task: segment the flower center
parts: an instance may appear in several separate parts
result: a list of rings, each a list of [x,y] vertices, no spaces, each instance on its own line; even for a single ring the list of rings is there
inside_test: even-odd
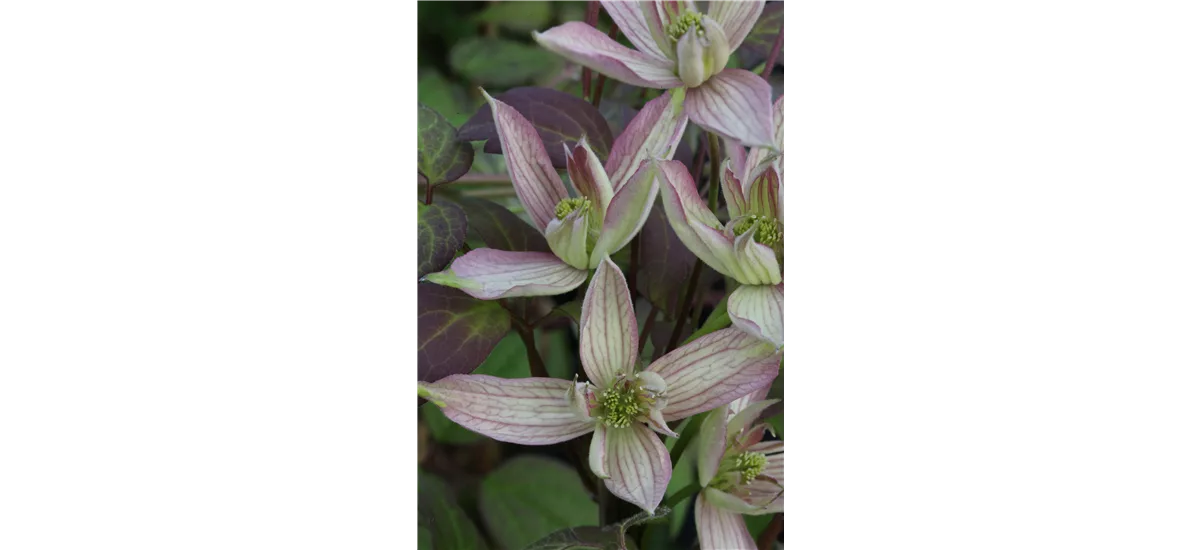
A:
[[[755,222],[759,222],[754,237],[756,242],[769,246],[773,246],[783,240],[783,228],[781,223],[777,219],[766,216],[756,215],[750,215],[744,217],[734,225],[733,230],[734,234],[740,236],[754,226]]]
[[[590,200],[584,197],[577,197],[575,198],[566,198],[559,202],[555,208],[555,214],[558,220],[563,220],[571,213],[578,210],[591,207]]]
[[[610,388],[601,393],[598,399],[598,409],[595,415],[602,418],[604,423],[608,426],[618,428],[629,427],[633,422],[646,414],[653,403],[653,393],[646,390],[633,379],[621,378]]]
[[[742,475],[742,483],[750,483],[762,472],[768,462],[765,454],[757,452],[745,452],[738,455],[734,460],[733,468]]]
[[[703,37],[706,33],[701,25],[702,17],[699,13],[690,10],[680,15],[674,22],[666,27],[665,32],[668,38],[674,43],[689,30],[694,27],[697,27],[697,35]]]

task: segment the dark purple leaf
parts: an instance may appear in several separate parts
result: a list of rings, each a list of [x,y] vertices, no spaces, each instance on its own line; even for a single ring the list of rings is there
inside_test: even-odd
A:
[[[765,61],[772,47],[783,22],[783,2],[777,1],[766,4],[758,20],[737,51],[744,66],[748,68],[756,66]],[[777,64],[783,65],[783,51],[781,50],[777,59]]]
[[[445,201],[427,205],[418,202],[418,278],[423,277],[427,274],[442,270],[454,257],[457,251],[465,240],[467,232],[467,216],[461,208],[454,204]]]
[[[551,252],[543,235],[519,217],[502,206],[493,202],[479,199],[462,198],[456,200],[467,215],[471,235],[483,241],[488,248],[510,251],[528,251]]]
[[[474,151],[470,144],[457,138],[454,127],[439,113],[419,102],[418,166],[419,174],[424,176],[435,185],[453,181],[465,174],[470,167],[474,157]]]
[[[691,269],[697,257],[690,252],[677,236],[671,226],[660,202],[656,202],[651,210],[640,234],[638,291],[670,318],[674,318],[678,305],[678,301],[687,284]]]
[[[589,103],[571,94],[547,88],[533,87],[521,87],[508,90],[494,98],[511,106],[532,123],[537,130],[555,168],[566,168],[566,158],[561,144],[574,145],[585,135],[589,144],[602,161],[607,159],[613,140],[613,135],[603,115]],[[458,137],[465,141],[488,140],[484,148],[485,152],[499,154],[501,150],[490,107],[485,104],[458,130]]]
[[[497,302],[477,300],[456,289],[428,283],[418,283],[418,380],[433,382],[450,375],[469,373],[479,366],[510,328],[510,320],[507,312]]]

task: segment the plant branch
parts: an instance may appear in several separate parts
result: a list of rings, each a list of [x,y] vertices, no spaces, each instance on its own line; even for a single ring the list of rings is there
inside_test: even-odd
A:
[[[717,213],[719,197],[720,180],[719,176],[720,164],[720,143],[715,133],[709,132],[708,135],[710,166],[709,175],[709,207],[714,215]]]
[[[782,19],[780,23],[780,28],[764,66],[761,76],[766,80],[770,77],[779,54],[780,54],[782,47],[784,35],[784,29]]]
[[[588,2],[587,13],[585,19],[585,23],[593,27],[597,26],[600,8],[600,3],[596,0],[592,0]],[[584,65],[582,73],[582,98],[586,101],[590,99],[592,70],[588,67]]]
[[[774,542],[778,539],[779,535],[783,530],[783,514],[779,513],[774,515],[772,520],[760,535],[757,540],[757,546],[759,550],[770,550],[773,546]]]
[[[659,311],[657,307],[652,304],[646,323],[642,330],[639,340],[638,355],[640,355],[649,339],[652,328],[656,321],[657,315]]]

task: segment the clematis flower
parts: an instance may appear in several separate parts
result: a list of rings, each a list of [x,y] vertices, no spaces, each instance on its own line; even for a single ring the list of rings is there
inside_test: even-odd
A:
[[[607,12],[636,49],[627,48],[584,22],[570,22],[533,35],[538,43],[574,62],[631,85],[659,89],[687,88],[683,111],[689,119],[705,129],[752,146],[772,147],[771,87],[764,79],[746,70],[725,68],[730,54],[740,46],[763,11],[764,1],[711,1],[706,14],[700,14],[692,0],[640,2],[601,0]]]
[[[769,406],[779,400],[764,400],[767,388],[763,389],[717,409],[708,415],[697,436],[699,482],[702,488],[694,506],[701,550],[753,549],[757,547],[740,515],[770,514],[783,511],[783,441],[762,442],[764,431],[770,428],[765,424],[754,424],[757,417]]]
[[[665,94],[646,104],[613,143],[609,158],[603,166],[584,138],[573,149],[564,144],[568,158],[567,176],[577,195],[570,198],[533,125],[514,109],[484,92],[493,114],[502,149],[518,197],[538,229],[543,233],[553,253],[475,249],[456,259],[446,270],[426,276],[427,281],[460,289],[476,298],[488,300],[507,297],[555,295],[569,292],[583,283],[602,258],[623,248],[642,227],[657,195],[656,166],[647,159],[660,156],[672,157],[685,127],[681,94]]]
[[[732,327],[708,334],[659,358],[645,369],[638,368],[638,328],[625,277],[611,260],[605,257],[597,269],[583,302],[580,324],[580,359],[589,382],[544,378],[506,379],[482,375],[453,375],[432,383],[419,382],[419,395],[440,406],[448,418],[465,427],[498,440],[527,445],[550,445],[593,432],[589,456],[590,468],[616,496],[652,512],[661,501],[672,473],[669,453],[655,432],[677,438],[666,423],[709,410],[768,386],[778,372],[780,354],[769,345]]]
[[[686,166],[679,162],[659,160],[658,172],[664,183],[660,185],[666,214],[674,231],[687,248],[713,269],[737,281],[741,285],[728,296],[727,309],[734,326],[773,344],[778,348],[783,347],[783,290],[781,257],[783,248],[783,227],[781,203],[779,199],[780,181],[775,168],[771,162],[747,176],[750,186],[745,187],[726,162],[723,171],[723,189],[732,219],[723,225],[700,196]]]

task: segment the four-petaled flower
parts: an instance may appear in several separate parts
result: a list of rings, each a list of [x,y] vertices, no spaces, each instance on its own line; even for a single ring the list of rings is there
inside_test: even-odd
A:
[[[772,147],[771,87],[764,79],[746,70],[725,68],[730,55],[744,40],[764,9],[764,1],[711,1],[707,14],[700,14],[692,0],[640,2],[601,0],[607,12],[636,49],[627,48],[584,22],[568,22],[541,33],[533,32],[535,40],[548,49],[614,79],[636,86],[660,89],[687,88],[684,111],[688,119],[709,131],[755,146]]]
[[[695,512],[701,550],[754,549],[756,545],[740,515],[759,515],[783,512],[783,441],[761,441],[767,424],[753,424],[760,414],[777,400],[761,400],[767,393],[765,388],[711,411],[696,437],[699,482],[702,488],[695,504]]]
[[[535,127],[512,107],[485,94],[490,106],[516,194],[537,228],[543,233],[553,253],[475,249],[456,259],[445,271],[428,275],[426,281],[458,288],[477,298],[487,300],[507,297],[563,294],[581,285],[602,258],[623,248],[642,227],[657,195],[656,167],[651,158],[671,158],[688,120],[682,114],[682,96],[667,93],[646,104],[614,142],[609,158],[603,166],[584,138],[573,149],[564,144],[568,158],[567,175],[577,194],[572,199],[554,169]]]
[[[762,341],[733,327],[703,336],[659,358],[645,369],[638,369],[639,342],[637,322],[625,278],[615,264],[605,256],[597,268],[584,299],[580,322],[580,360],[589,382],[544,378],[505,379],[482,375],[453,375],[432,383],[419,383],[419,394],[441,407],[448,418],[467,428],[501,441],[530,445],[549,445],[594,432],[589,453],[590,467],[614,495],[652,512],[663,498],[672,470],[669,453],[655,432],[676,437],[666,423],[716,408],[768,386],[778,373],[781,353]]]
[[[783,285],[781,256],[783,250],[782,155],[760,148],[751,148],[748,154],[741,150],[740,143],[726,142],[732,158],[723,163],[721,174],[722,188],[731,218],[728,223],[722,224],[700,196],[686,166],[677,161],[659,161],[659,176],[665,183],[660,184],[665,212],[674,231],[687,248],[713,269],[735,280],[741,285],[728,296],[727,308],[734,325],[779,347],[783,347]],[[781,96],[773,108],[777,120],[776,141],[783,142],[783,100]]]

